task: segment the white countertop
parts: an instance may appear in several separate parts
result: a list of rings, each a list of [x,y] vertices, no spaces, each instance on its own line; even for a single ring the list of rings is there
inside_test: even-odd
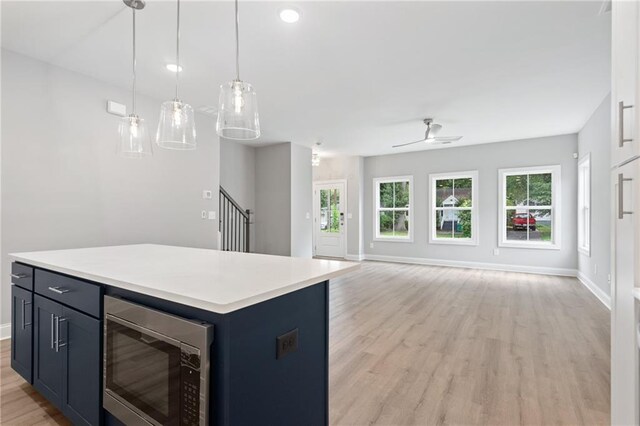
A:
[[[359,268],[357,263],[327,260],[298,258],[147,244],[19,253],[10,254],[10,259],[50,270],[218,313],[227,313],[334,278]]]

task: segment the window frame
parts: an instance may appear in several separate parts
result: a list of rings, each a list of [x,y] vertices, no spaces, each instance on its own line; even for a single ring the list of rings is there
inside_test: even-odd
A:
[[[578,190],[577,197],[578,201],[577,210],[577,247],[579,252],[590,257],[591,229],[591,216],[592,212],[591,205],[591,183],[592,179],[591,174],[591,158],[590,153],[588,153],[580,159],[578,163]],[[586,216],[583,211],[586,207],[587,212]]]
[[[498,207],[499,216],[498,221],[499,225],[498,234],[498,246],[508,248],[559,250],[561,246],[560,242],[562,217],[561,212],[561,165],[550,165],[544,166],[523,167],[503,169],[498,170]],[[528,206],[528,208],[532,207],[542,209],[551,209],[551,242],[531,241],[521,241],[507,240],[506,217],[507,208],[506,203],[506,192],[507,176],[522,175],[543,174],[546,173],[551,173],[552,177],[552,197],[550,206]]]
[[[479,246],[479,222],[480,222],[478,190],[479,186],[478,170],[471,171],[455,172],[429,174],[429,244],[436,244],[459,245]],[[468,179],[469,177],[472,182],[472,206],[469,208],[438,208],[435,204],[437,198],[436,193],[437,188],[435,183],[437,180],[456,179]],[[471,211],[472,219],[472,238],[438,238],[436,234],[437,210],[467,210]]]
[[[401,211],[408,210],[408,218],[414,218],[414,190],[413,175],[408,176],[382,177],[373,178],[373,196],[374,204],[373,208],[374,216],[373,224],[374,226],[373,241],[386,242],[403,242],[412,243],[414,240],[414,233],[415,221],[411,220],[407,237],[385,236],[380,236],[380,217],[379,213],[382,211]],[[395,183],[398,182],[409,182],[409,208],[380,208],[380,184],[385,183]]]

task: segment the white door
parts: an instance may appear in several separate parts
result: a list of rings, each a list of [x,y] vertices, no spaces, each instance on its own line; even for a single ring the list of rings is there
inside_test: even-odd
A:
[[[315,256],[339,257],[341,258],[345,257],[345,216],[346,202],[344,185],[343,181],[334,183],[321,183],[314,185],[314,220]]]

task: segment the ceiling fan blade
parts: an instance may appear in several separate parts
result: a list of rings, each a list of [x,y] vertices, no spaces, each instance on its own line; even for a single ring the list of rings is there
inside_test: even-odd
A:
[[[425,140],[427,139],[423,139],[421,140],[420,140],[412,142],[402,144],[394,145],[391,147],[394,148],[401,147],[410,145],[419,143],[427,141]]]
[[[439,137],[431,138],[436,142],[450,142],[457,141],[463,138],[461,137],[463,136],[442,136],[444,137]]]

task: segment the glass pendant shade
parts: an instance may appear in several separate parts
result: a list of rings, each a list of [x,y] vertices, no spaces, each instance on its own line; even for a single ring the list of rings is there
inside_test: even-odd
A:
[[[193,108],[188,104],[186,104],[176,99],[177,100],[163,102],[161,106],[160,117],[156,135],[156,143],[162,148],[178,150],[192,150],[196,149],[196,134]]]
[[[257,139],[260,135],[260,127],[256,93],[251,84],[239,80],[235,80],[220,86],[220,92],[217,123],[216,127],[218,135],[227,139],[244,140],[248,140]]]
[[[140,158],[152,155],[152,149],[150,140],[144,120],[134,114],[121,119],[119,127],[120,141],[118,145],[118,154],[123,157],[130,158]]]
[[[313,154],[312,152],[312,157],[311,162],[312,166],[316,167],[320,165],[320,157],[318,153],[314,152]]]

